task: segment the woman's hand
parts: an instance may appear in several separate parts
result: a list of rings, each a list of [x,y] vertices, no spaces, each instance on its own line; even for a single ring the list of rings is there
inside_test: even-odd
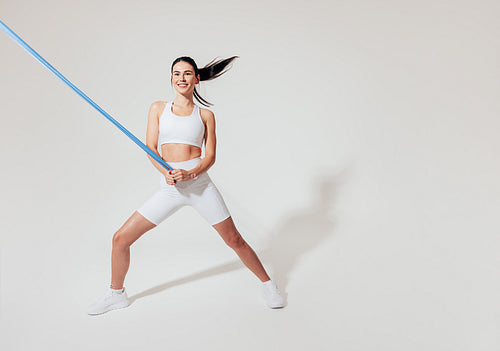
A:
[[[166,180],[167,184],[171,185],[175,185],[175,184],[174,180],[178,182],[181,182],[186,181],[191,179],[191,174],[187,171],[183,169],[175,169],[171,171],[168,171],[165,175]]]

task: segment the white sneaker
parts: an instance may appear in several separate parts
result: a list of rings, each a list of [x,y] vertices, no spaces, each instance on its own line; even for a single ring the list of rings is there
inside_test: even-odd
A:
[[[94,303],[88,306],[87,311],[88,315],[96,315],[104,313],[112,310],[126,307],[130,305],[127,295],[124,287],[122,293],[115,292],[108,288],[103,297]]]
[[[280,308],[284,307],[284,300],[280,293],[280,292],[277,286],[274,282],[270,282],[272,283],[266,284],[264,285],[263,290],[263,294],[265,299],[268,306],[269,307],[274,309],[276,308]]]

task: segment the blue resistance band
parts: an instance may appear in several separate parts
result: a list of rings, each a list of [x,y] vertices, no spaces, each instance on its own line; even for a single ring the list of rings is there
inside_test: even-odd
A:
[[[74,85],[53,67],[35,51],[14,32],[0,20],[0,29],[8,35],[12,39],[51,71],[72,89],[103,115],[109,120],[146,152],[165,168],[168,170],[173,170],[173,168],[137,138],[99,106],[79,89]]]

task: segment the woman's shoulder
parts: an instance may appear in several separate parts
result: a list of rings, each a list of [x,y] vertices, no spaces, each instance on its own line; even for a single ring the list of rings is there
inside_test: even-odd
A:
[[[158,124],[159,120],[159,119],[161,115],[162,115],[165,108],[167,102],[163,101],[156,101],[151,104],[149,112],[149,119],[153,118]]]
[[[155,112],[159,115],[161,115],[166,107],[167,101],[156,101],[151,104],[151,110]]]
[[[213,111],[212,111],[208,109],[199,107],[200,113],[202,119],[205,123],[208,121],[213,120],[215,119],[215,115],[214,115]]]
[[[161,109],[161,108],[165,107],[165,105],[169,102],[165,101],[154,101],[151,105],[152,108],[157,108]]]
[[[200,112],[202,115],[214,117],[214,114],[212,110],[205,108],[203,108],[199,107],[200,111]]]

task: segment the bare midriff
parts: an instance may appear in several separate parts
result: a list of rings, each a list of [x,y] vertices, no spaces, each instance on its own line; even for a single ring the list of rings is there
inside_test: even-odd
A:
[[[194,158],[201,157],[201,152],[202,154],[201,148],[193,145],[176,143],[167,143],[161,145],[161,149],[163,158],[166,162],[180,162],[190,160]]]

